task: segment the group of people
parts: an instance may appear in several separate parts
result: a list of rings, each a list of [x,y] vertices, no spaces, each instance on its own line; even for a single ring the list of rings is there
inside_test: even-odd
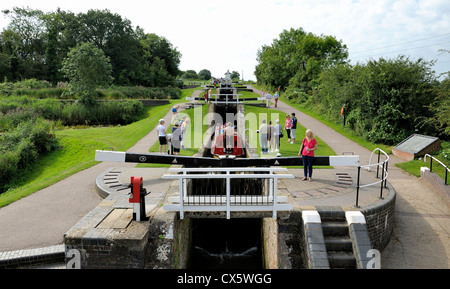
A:
[[[280,148],[280,139],[282,136],[282,127],[278,120],[276,120],[276,124],[272,126],[272,121],[267,122],[264,118],[262,124],[257,132],[260,134],[260,141],[262,153],[265,154],[269,152],[278,152]]]
[[[280,149],[280,139],[284,137],[283,130],[281,125],[278,119],[275,121],[276,125],[272,125],[272,121],[269,121],[269,123],[264,119],[258,131],[260,135],[260,140],[262,152],[264,154],[269,152],[278,152]],[[295,113],[290,114],[292,115],[287,115],[284,127],[287,135],[288,143],[294,144],[296,136],[297,120]]]
[[[186,130],[187,125],[189,124],[190,120],[187,116],[183,116],[180,121],[178,113],[179,105],[172,108],[173,115],[172,120],[173,126],[171,130],[172,135],[171,138],[171,142],[174,155],[180,155],[180,149],[184,149],[184,141]],[[160,144],[159,149],[160,154],[167,154],[168,137],[165,125],[165,120],[160,118],[157,128],[157,132]]]
[[[279,97],[278,92],[274,92],[276,93],[272,96],[270,93],[271,92],[264,93],[264,91],[262,91],[262,96],[265,98],[266,102],[266,107],[269,108],[270,108],[271,102],[272,97],[274,100],[274,107],[276,108],[278,104],[278,99]],[[264,103],[264,100],[263,101]]]
[[[266,154],[269,152],[279,152],[280,148],[280,139],[284,137],[283,133],[283,129],[278,119],[275,121],[275,125],[272,125],[272,121],[267,122],[264,118],[262,124],[257,132],[260,134],[260,141],[262,154]],[[306,181],[307,180],[312,181],[312,173],[314,157],[314,152],[319,147],[313,133],[310,129],[307,129],[297,156],[302,156],[304,171],[304,176],[302,180]],[[172,128],[172,138],[171,140],[174,154],[180,154],[180,149],[184,149],[183,142],[186,130],[186,127],[190,120],[185,116],[180,120],[178,120],[178,107],[172,108],[173,116],[172,120],[175,124]],[[294,112],[286,116],[284,128],[286,131],[288,143],[294,144],[296,139],[297,119]],[[160,147],[159,149],[160,153],[167,153],[167,134],[164,119],[160,119],[157,131],[159,139]],[[231,122],[224,129],[234,130],[231,125]],[[277,102],[275,102],[276,107]]]
[[[272,121],[267,122],[264,118],[262,124],[257,132],[260,134],[260,141],[262,154],[266,154],[273,151],[278,152],[280,149],[280,139],[284,137],[282,127],[278,120],[276,120],[276,124],[272,127]],[[297,156],[302,156],[304,171],[304,176],[302,180],[306,181],[307,180],[312,181],[312,173],[314,157],[314,152],[319,147],[313,133],[310,129],[307,129]],[[294,144],[296,139],[297,119],[294,112],[290,115],[287,115],[284,127],[287,133],[288,143]]]

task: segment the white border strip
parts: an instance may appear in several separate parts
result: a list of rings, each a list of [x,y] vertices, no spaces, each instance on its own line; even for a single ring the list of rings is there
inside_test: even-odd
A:
[[[318,211],[308,210],[304,210],[306,211],[302,211],[302,216],[303,222],[304,224],[309,223],[321,223],[321,219],[319,214]]]
[[[125,158],[126,154],[125,152],[121,152],[107,151],[96,150],[95,160],[98,161],[120,162],[125,162]]]
[[[359,156],[329,156],[330,167],[331,166],[359,166],[360,162],[359,161]]]
[[[345,214],[346,219],[348,224],[349,225],[353,223],[362,224],[366,224],[365,218],[363,214],[359,211],[346,211]]]

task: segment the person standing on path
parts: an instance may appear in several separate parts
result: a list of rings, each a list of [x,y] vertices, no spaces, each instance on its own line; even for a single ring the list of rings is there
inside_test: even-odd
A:
[[[190,119],[185,116],[184,115],[183,120],[180,126],[181,128],[181,149],[183,150],[187,149],[184,146],[185,137],[187,129],[187,125],[190,123]]]
[[[295,142],[296,134],[295,136],[297,124],[297,119],[294,112],[292,113],[291,114],[291,130],[290,132],[291,144],[294,144]]]
[[[260,141],[262,154],[266,154],[268,151],[268,138],[269,128],[267,124],[265,119],[263,119],[262,122],[262,124],[257,132],[258,133],[260,134]]]
[[[282,132],[282,128],[281,123],[280,125],[278,118],[276,121],[276,126],[275,124],[274,129],[275,147],[275,152],[278,152],[280,149],[280,139]]]
[[[162,153],[162,147],[164,147],[164,154],[166,154],[167,148],[167,138],[166,129],[164,125],[165,122],[164,119],[160,119],[159,124],[157,128],[157,131],[160,145],[159,150],[160,153]]]
[[[178,155],[180,154],[181,140],[181,128],[179,124],[180,123],[175,123],[175,124],[172,128],[172,143],[173,153],[174,155]]]
[[[288,143],[291,142],[290,132],[291,130],[291,120],[290,115],[286,115],[285,125],[285,129],[287,134]]]
[[[269,126],[268,143],[268,149],[272,152],[274,151],[275,143],[275,128],[272,124],[272,121],[269,121]]]
[[[273,95],[274,99],[274,106],[276,109],[277,105],[279,96],[277,91],[276,93],[275,91],[274,97]]]
[[[304,176],[303,181],[307,180],[307,176],[310,183],[312,180],[312,167],[314,159],[314,151],[317,150],[318,146],[317,142],[314,136],[314,135],[310,129],[307,129],[306,132],[305,137],[302,142],[302,145],[299,151],[298,156],[302,156],[304,171]]]

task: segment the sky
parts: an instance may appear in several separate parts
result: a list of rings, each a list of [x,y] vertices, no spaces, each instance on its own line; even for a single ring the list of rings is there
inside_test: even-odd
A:
[[[117,1],[91,0],[61,1],[1,0],[0,11],[16,7],[27,7],[45,12],[52,12],[58,8],[75,13],[86,12],[91,9],[108,10],[130,20],[133,26],[143,28],[145,33],[154,33],[167,39],[182,54],[180,66],[180,70],[194,70],[198,73],[201,69],[207,69],[216,77],[223,77],[227,71],[237,71],[244,80],[256,80],[254,73],[257,63],[257,52],[263,45],[270,45],[285,30],[301,28],[318,36],[323,35],[333,36],[348,47],[350,63],[354,64],[385,58],[395,58],[402,54],[413,60],[422,58],[428,61],[435,61],[433,68],[437,75],[450,71],[450,0],[444,0],[270,0],[157,0],[139,0]],[[10,21],[1,12],[0,19],[0,29],[3,30]],[[445,48],[448,52],[439,52]]]

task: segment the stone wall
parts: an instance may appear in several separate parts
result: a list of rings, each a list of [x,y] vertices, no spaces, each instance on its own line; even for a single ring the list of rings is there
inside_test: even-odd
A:
[[[66,248],[66,263],[69,264],[79,262],[80,269],[95,269],[99,268],[106,269],[135,269],[144,268],[145,260],[145,248],[148,242],[148,222],[132,222],[125,232],[122,233],[114,230],[100,230],[90,229],[93,233],[89,235],[89,231],[73,229],[68,236],[66,235],[64,241]],[[77,252],[81,260],[75,260],[73,255],[69,252]]]
[[[278,269],[301,269],[306,268],[305,260],[303,249],[303,237],[301,212],[296,210],[291,210],[291,211],[278,214],[277,227],[277,232],[273,232],[278,235],[277,241],[278,243]]]
[[[262,223],[262,249],[264,258],[263,259],[264,265],[264,269],[278,269],[278,240],[277,236],[278,228],[277,220],[272,218],[263,218]]]

